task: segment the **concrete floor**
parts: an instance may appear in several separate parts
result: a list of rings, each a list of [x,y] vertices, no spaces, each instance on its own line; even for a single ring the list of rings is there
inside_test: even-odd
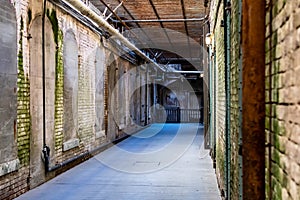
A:
[[[30,200],[34,199],[43,200],[82,200],[86,199],[91,200],[154,200],[158,199],[171,200],[184,200],[193,199],[198,200],[221,199],[217,185],[215,174],[212,167],[212,163],[207,151],[203,149],[203,127],[199,128],[197,124],[155,124],[94,157],[57,177],[17,198],[19,200]]]

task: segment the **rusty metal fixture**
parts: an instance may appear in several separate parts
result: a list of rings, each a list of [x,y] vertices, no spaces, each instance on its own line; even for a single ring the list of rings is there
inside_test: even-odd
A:
[[[265,18],[266,14],[265,7],[266,2],[259,0],[243,0],[242,5],[243,9],[242,18],[242,45],[243,57],[242,61],[243,67],[243,78],[242,104],[243,110],[242,123],[243,125],[242,130],[243,144],[242,148],[243,162],[243,199],[247,200],[260,199],[265,199]]]

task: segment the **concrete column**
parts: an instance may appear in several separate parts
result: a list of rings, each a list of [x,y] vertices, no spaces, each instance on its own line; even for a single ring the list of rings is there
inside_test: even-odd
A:
[[[242,62],[243,68],[243,77],[242,100],[243,114],[242,121],[243,125],[242,129],[243,139],[242,153],[243,157],[243,199],[264,199],[265,197],[265,146],[265,125],[264,121],[265,113],[265,34],[265,1],[257,0],[243,0],[242,9],[242,44],[243,58]]]

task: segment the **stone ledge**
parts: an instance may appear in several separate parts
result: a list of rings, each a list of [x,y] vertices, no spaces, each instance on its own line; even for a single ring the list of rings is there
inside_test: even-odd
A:
[[[101,131],[96,132],[95,137],[96,139],[105,137],[105,130],[101,130]]]
[[[119,130],[121,130],[125,128],[126,127],[125,124],[120,124],[118,127]]]
[[[63,143],[63,151],[66,151],[79,146],[79,139],[77,138],[73,139],[71,139],[66,142]]]
[[[19,169],[20,165],[20,163],[19,159],[17,159],[4,163],[0,164],[0,176],[2,176],[6,174],[10,173]]]

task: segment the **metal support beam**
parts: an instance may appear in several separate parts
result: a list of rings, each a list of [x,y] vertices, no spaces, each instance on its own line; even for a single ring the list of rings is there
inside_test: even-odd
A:
[[[121,1],[117,7],[113,10],[113,13],[111,13],[107,16],[105,20],[108,20],[113,14],[114,13],[115,13],[118,8],[123,4],[123,1]]]
[[[243,200],[265,199],[265,20],[266,12],[265,8],[266,1],[256,0],[242,0],[242,48],[243,54],[242,63],[243,67],[242,78],[243,79],[242,102],[243,113],[242,120],[243,125],[242,129],[243,145],[242,149],[243,163]]]

